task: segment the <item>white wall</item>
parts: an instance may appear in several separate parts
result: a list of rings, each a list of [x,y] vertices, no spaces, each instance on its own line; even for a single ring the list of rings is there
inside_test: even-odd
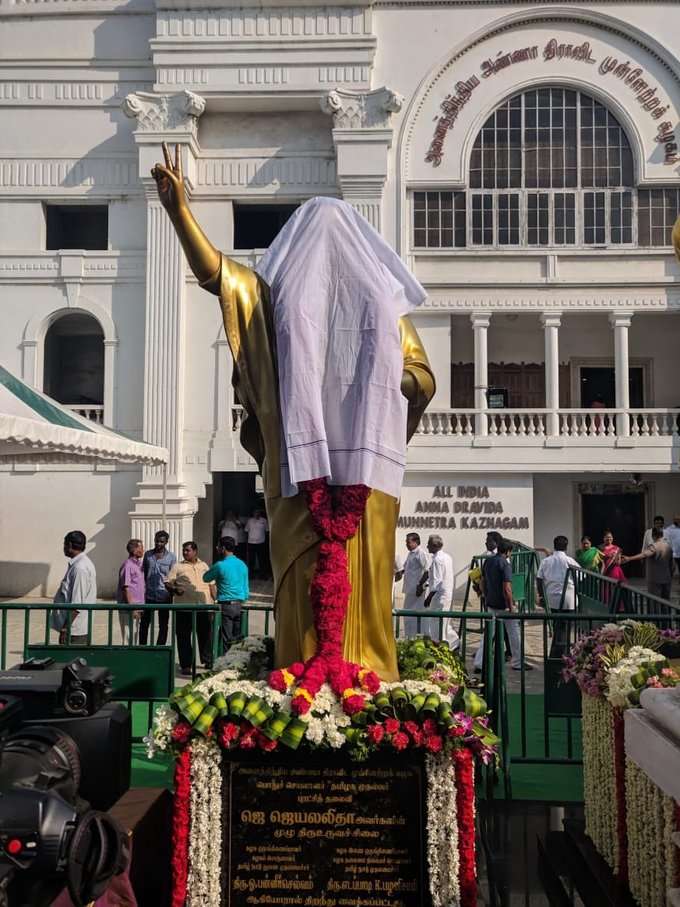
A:
[[[87,551],[97,570],[99,597],[114,597],[116,588],[118,568],[127,556],[125,546],[130,537],[129,504],[141,474],[138,470],[120,471],[113,473],[79,469],[67,471],[42,467],[38,472],[0,472],[0,547],[2,551],[0,562],[0,590],[2,595],[16,597],[24,595],[53,596],[67,567],[62,548],[64,535],[71,530],[78,529],[84,532],[88,540]]]
[[[534,520],[533,484],[531,475],[511,476],[489,476],[448,473],[444,471],[433,474],[406,473],[402,490],[400,519],[412,517],[425,519],[426,525],[403,525],[397,528],[396,551],[403,556],[405,551],[405,534],[410,531],[418,532],[424,545],[429,535],[440,534],[444,541],[444,550],[453,557],[457,591],[456,597],[460,597],[464,591],[471,557],[483,551],[487,531],[493,528],[510,538],[527,543],[532,541]],[[521,529],[513,527],[480,522],[487,519],[502,520],[527,518],[528,528]],[[470,498],[459,495],[459,486],[483,488],[489,493]],[[487,515],[488,504],[501,505],[502,511]],[[428,512],[428,506],[439,505],[439,512]],[[456,528],[447,528],[454,519]],[[475,513],[479,504],[482,513]]]

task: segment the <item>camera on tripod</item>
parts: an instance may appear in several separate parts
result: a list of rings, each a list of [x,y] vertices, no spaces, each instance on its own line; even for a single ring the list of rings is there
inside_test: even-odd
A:
[[[0,673],[0,907],[40,907],[51,903],[65,886],[77,907],[96,899],[105,891],[114,876],[126,868],[128,860],[127,838],[121,828],[105,812],[128,790],[130,781],[131,727],[130,713],[123,705],[110,702],[112,677],[107,668],[89,667],[81,657],[64,666],[57,666],[52,659],[32,659]]]

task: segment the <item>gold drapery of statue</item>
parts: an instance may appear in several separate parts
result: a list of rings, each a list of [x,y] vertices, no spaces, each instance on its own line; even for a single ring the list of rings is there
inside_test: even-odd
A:
[[[315,652],[316,637],[308,590],[315,568],[319,542],[303,496],[281,497],[280,456],[281,448],[276,353],[268,287],[256,273],[223,255],[218,271],[201,286],[219,296],[228,341],[234,361],[233,386],[244,411],[241,433],[241,443],[259,465],[263,480],[270,531],[271,560],[275,586],[275,667],[283,667],[310,658]],[[385,681],[399,680],[391,612],[395,553],[395,533],[400,503],[392,497],[375,490],[370,495],[357,535],[348,542],[349,575],[352,588],[344,629],[344,659],[372,669]],[[401,318],[400,327],[408,400],[408,438],[412,435],[425,408],[434,393],[434,380],[426,355],[410,319]]]

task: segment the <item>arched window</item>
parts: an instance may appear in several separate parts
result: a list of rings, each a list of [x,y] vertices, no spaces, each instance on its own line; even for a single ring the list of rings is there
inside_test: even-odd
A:
[[[679,201],[677,188],[635,191],[633,157],[627,136],[616,118],[605,106],[581,91],[552,87],[525,91],[504,102],[490,115],[477,136],[471,152],[467,192],[414,192],[414,246],[419,247],[514,247],[629,245],[668,245]]]
[[[101,327],[94,317],[80,312],[61,316],[51,324],[45,336],[44,349],[44,392],[58,401],[88,418],[103,423],[104,395],[104,335]]]

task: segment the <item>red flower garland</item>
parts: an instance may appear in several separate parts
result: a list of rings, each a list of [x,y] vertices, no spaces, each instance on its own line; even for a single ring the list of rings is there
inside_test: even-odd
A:
[[[461,896],[460,907],[477,907],[477,889],[475,855],[474,781],[472,752],[466,748],[455,749],[453,756],[455,771],[456,798],[459,850],[459,880]]]
[[[628,880],[628,847],[626,815],[624,719],[622,710],[616,708],[613,713],[615,786],[616,808],[616,829],[618,853],[618,870],[617,877],[626,884]]]
[[[283,692],[296,685],[290,708],[298,714],[305,714],[322,685],[327,681],[342,703],[344,711],[350,715],[361,711],[365,705],[365,697],[356,691],[356,686],[373,694],[379,688],[379,679],[375,673],[345,660],[342,653],[344,624],[351,588],[349,581],[346,542],[355,535],[364,512],[371,489],[363,485],[329,487],[325,477],[299,483],[309,509],[314,529],[321,537],[315,572],[310,587],[310,596],[317,638],[316,653],[303,665],[298,663],[271,673],[269,679],[270,687]]]
[[[172,892],[171,907],[182,907],[186,901],[189,855],[190,805],[191,773],[191,753],[188,747],[181,751],[175,766],[175,782],[174,805],[172,823]]]

